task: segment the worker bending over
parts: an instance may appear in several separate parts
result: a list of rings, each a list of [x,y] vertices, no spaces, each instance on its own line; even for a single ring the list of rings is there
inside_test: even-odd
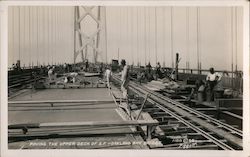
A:
[[[64,83],[76,83],[76,79],[78,78],[76,78],[78,75],[78,73],[74,72],[67,74],[64,79]]]
[[[214,72],[214,68],[210,68],[209,72],[210,71],[206,78],[206,79],[208,86],[209,91],[211,95],[211,101],[215,100],[214,99],[214,89],[215,87],[221,79],[222,76],[218,73],[216,72]]]

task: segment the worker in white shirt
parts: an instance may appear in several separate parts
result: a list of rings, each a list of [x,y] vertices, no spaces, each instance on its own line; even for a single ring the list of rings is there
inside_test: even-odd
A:
[[[222,76],[218,73],[216,72],[214,72],[214,68],[210,68],[209,72],[210,71],[206,78],[206,80],[208,84],[209,89],[210,89],[211,95],[211,99],[213,102],[214,98],[214,88],[221,79]]]
[[[73,73],[70,73],[70,77],[72,77],[72,83],[75,83],[76,82],[76,78],[78,75],[79,74],[75,72],[71,72]]]
[[[110,82],[112,74],[111,68],[108,66],[106,69],[105,73],[105,77],[107,82],[107,86],[110,90]]]
[[[54,74],[53,70],[55,70],[51,67],[48,67],[49,71],[48,69],[48,73],[49,81],[52,81],[53,77],[53,72]]]

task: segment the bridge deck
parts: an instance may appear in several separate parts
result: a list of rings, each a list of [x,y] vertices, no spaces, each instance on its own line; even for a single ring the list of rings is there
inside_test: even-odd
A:
[[[116,111],[117,106],[111,101],[113,100],[111,95],[109,95],[109,91],[105,88],[87,88],[85,89],[47,89],[30,93],[25,93],[18,96],[9,100],[10,101],[30,101],[55,100],[90,100],[103,101],[103,103],[81,103],[73,104],[65,103],[60,103],[60,105],[52,107],[47,104],[33,103],[35,104],[14,104],[9,104],[9,113],[8,117],[9,125],[13,124],[32,123],[49,123],[72,122],[76,122],[83,121],[81,122],[96,121],[113,121],[115,120],[120,121],[124,120],[122,118]],[[77,142],[90,141],[94,142],[97,141],[105,141],[105,138],[106,137],[100,137],[100,134],[106,134],[106,136],[109,136],[106,140],[113,142],[118,142],[134,140],[138,141],[142,140],[139,136],[135,135],[137,139],[131,138],[125,135],[115,135],[124,132],[132,132],[128,126],[124,126],[120,127],[115,127],[93,128],[87,129],[85,128],[81,129],[77,128],[70,131],[66,129],[67,130],[58,130],[64,135],[68,135],[71,131],[76,134],[82,134],[81,138],[70,138],[50,139],[50,140],[54,141],[61,143],[66,141],[71,142],[79,141]],[[34,140],[28,141],[13,142],[9,143],[9,148],[20,148],[25,145],[25,148],[54,148],[56,146],[51,147],[46,143],[49,139],[39,139],[35,144],[31,145]],[[123,146],[118,146],[121,144],[115,143],[119,145],[114,145],[109,148],[142,148],[140,147],[146,148],[145,146],[139,145],[133,145],[127,146],[126,144]],[[87,145],[74,146],[70,145],[65,145],[56,147],[57,148],[91,148],[91,146]],[[47,132],[52,130],[40,130],[42,129],[33,131],[34,135],[43,135]],[[46,145],[40,145],[39,147],[39,142],[45,142]],[[87,137],[92,134],[96,137]],[[99,147],[95,145],[93,148]],[[105,145],[108,147],[110,145]],[[36,144],[38,141],[38,145]]]

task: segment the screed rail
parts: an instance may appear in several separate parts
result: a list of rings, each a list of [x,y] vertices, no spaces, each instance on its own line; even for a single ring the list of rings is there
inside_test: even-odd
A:
[[[152,121],[146,120],[136,120],[130,121],[132,120],[128,120],[126,121],[95,121],[77,122],[60,122],[54,123],[56,122],[46,123],[37,123],[19,124],[12,124],[8,125],[8,130],[10,131],[14,129],[21,129],[23,132],[23,134],[28,134],[29,130],[31,129],[35,129],[40,128],[38,129],[47,128],[66,128],[71,127],[69,128],[76,127],[88,127],[86,128],[93,127],[107,127],[126,126],[147,126],[147,138],[150,139],[151,139],[151,135],[157,125],[159,124],[157,120],[150,120]]]

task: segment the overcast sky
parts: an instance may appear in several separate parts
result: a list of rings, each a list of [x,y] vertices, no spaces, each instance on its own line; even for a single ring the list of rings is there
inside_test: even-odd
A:
[[[232,64],[242,71],[242,8],[224,7],[126,7],[106,7],[106,11],[102,8],[101,16],[102,26],[100,45],[100,53],[97,59],[110,62],[113,59],[126,59],[130,65],[140,63],[142,66],[149,62],[154,66],[158,61],[162,64],[171,67],[174,62],[175,53],[179,53],[181,58],[180,67],[185,69],[188,63],[190,68],[197,69],[197,64],[199,60],[202,65],[202,69],[207,69],[212,66],[219,70],[231,70]],[[74,7],[9,7],[9,67],[18,59],[21,59],[21,65],[38,64],[73,63],[74,41]],[[89,35],[95,31],[96,27],[96,23],[88,16],[81,24],[83,30]],[[88,50],[88,59],[93,62],[93,51],[90,47]],[[106,13],[106,25],[103,21]],[[94,15],[97,9],[93,9]],[[80,55],[76,61],[80,61]],[[75,42],[78,43],[77,37]],[[85,12],[81,9],[81,13]],[[105,30],[107,35],[105,38]]]

